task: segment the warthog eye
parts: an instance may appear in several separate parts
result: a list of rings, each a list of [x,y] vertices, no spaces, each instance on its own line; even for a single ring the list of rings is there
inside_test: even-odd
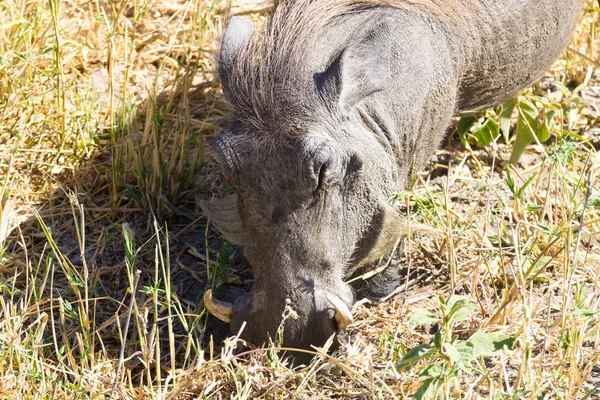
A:
[[[319,190],[328,186],[332,186],[341,182],[345,176],[346,163],[341,154],[330,145],[325,145],[315,154],[312,174],[315,182],[315,190]]]
[[[363,162],[359,155],[354,154],[349,157],[343,155],[331,146],[325,146],[315,155],[313,169],[314,188],[318,191],[326,187],[330,187],[341,183],[347,175],[357,172],[362,168]]]

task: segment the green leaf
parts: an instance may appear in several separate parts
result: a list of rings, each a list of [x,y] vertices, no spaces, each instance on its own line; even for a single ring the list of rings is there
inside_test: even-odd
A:
[[[465,296],[452,295],[448,301],[447,306],[450,310],[447,317],[449,322],[457,323],[463,321],[468,318],[477,306],[473,299]]]
[[[419,326],[428,325],[440,322],[441,320],[439,317],[423,309],[419,309],[412,315],[408,322],[409,326]]]
[[[473,116],[467,116],[460,118],[460,119],[458,123],[458,131],[461,135],[465,135],[469,133],[470,132],[472,127],[479,121],[479,118],[477,118]]]
[[[511,167],[510,169],[507,165],[506,169],[506,173],[507,177],[506,177],[505,181],[513,194],[515,193],[517,189],[516,186],[514,179],[512,178],[511,171]]]
[[[569,131],[567,135],[569,137],[582,142],[586,142],[590,139],[588,139],[581,135],[575,133],[571,131]]]
[[[538,124],[539,111],[535,104],[530,101],[525,97],[521,97],[518,101],[519,112],[526,120],[531,125],[532,129],[536,128]]]
[[[497,122],[491,119],[486,119],[483,123],[479,123],[473,128],[472,135],[475,139],[477,146],[484,146],[488,145],[492,143],[497,139],[500,134],[499,129]]]
[[[554,258],[550,256],[541,256],[533,266],[532,264],[532,260],[526,259],[523,263],[523,268],[526,272],[525,271],[525,276],[529,279],[537,277],[540,274],[544,272],[547,267]]]
[[[591,317],[599,313],[599,311],[597,311],[581,308],[577,308],[568,314],[574,316],[579,315],[587,317]]]
[[[582,101],[583,100],[579,97],[573,97],[570,99],[572,106],[572,108],[576,108],[580,106]]]
[[[428,344],[423,344],[412,349],[408,352],[403,357],[396,366],[398,369],[403,368],[411,365],[419,361],[432,355],[434,349],[432,345]]]
[[[506,142],[508,142],[510,133],[512,115],[517,103],[517,99],[513,99],[505,103],[501,106],[500,117],[500,129]]]
[[[468,116],[460,119],[458,125],[458,131],[462,142],[467,148],[469,143],[471,143],[481,147],[488,145],[496,140],[499,135],[499,126],[495,120],[487,118],[479,118]]]
[[[446,303],[446,307],[451,310],[456,307],[458,307],[463,304],[467,301],[474,302],[472,298],[468,296],[455,295],[451,295],[447,301]]]
[[[60,297],[60,305],[61,303],[63,313],[68,317],[74,320],[78,320],[78,316],[77,313],[69,301]]]
[[[473,345],[473,357],[489,357],[498,355],[504,351],[513,350],[515,346],[516,339],[507,335],[498,333],[493,333],[475,332],[467,341]]]
[[[559,82],[553,82],[553,86],[554,86],[560,90],[561,90],[562,93],[564,97],[569,97],[571,93],[570,92],[568,88]]]
[[[419,400],[435,400],[441,397],[441,393],[438,394],[440,386],[441,380],[433,378],[428,378],[430,379],[425,380],[419,389],[415,393],[412,399]]]
[[[467,116],[461,118],[458,123],[458,129],[459,137],[463,146],[466,148],[470,148],[468,141],[468,135],[472,127],[477,123],[478,119],[472,116]]]
[[[539,112],[536,106],[528,100],[524,98],[520,98],[518,104],[519,114],[517,124],[517,131],[515,141],[509,162],[511,165],[516,165],[527,146],[533,142],[537,136],[537,131],[540,131],[538,116],[539,118]]]
[[[436,349],[440,349],[441,351],[443,344],[443,339],[440,331],[439,331],[434,334],[434,345]]]
[[[554,123],[554,118],[557,110],[550,109],[545,112],[544,124],[542,124],[540,134],[538,138],[541,142],[547,141],[550,137],[553,131]]]
[[[444,349],[444,353],[449,357],[452,362],[453,363],[457,363],[461,361],[462,357],[460,352],[450,343],[445,343],[443,347]]]
[[[444,372],[444,363],[433,363],[422,370],[419,376],[424,377],[437,378],[442,376]]]
[[[525,190],[537,176],[537,175],[534,174],[528,179],[522,187],[517,190],[516,196],[521,199],[523,198],[523,195]]]
[[[464,340],[458,340],[453,344],[456,349],[460,354],[462,361],[463,365],[464,364],[468,361],[470,361],[474,358],[473,353],[474,355],[474,347],[472,343],[468,341]]]

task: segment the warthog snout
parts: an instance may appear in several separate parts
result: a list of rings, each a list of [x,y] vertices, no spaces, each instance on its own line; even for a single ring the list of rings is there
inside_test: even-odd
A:
[[[203,299],[207,310],[213,315],[222,321],[227,323],[231,323],[234,308],[233,304],[213,299],[212,290],[210,289],[206,291]],[[339,332],[352,323],[353,319],[352,313],[345,303],[335,295],[327,295],[326,297],[329,303],[335,309],[335,318],[337,331]]]

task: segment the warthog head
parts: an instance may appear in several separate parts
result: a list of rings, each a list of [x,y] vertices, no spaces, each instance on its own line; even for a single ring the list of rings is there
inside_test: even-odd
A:
[[[407,181],[417,158],[427,158],[437,144],[433,138],[420,144],[423,155],[414,152],[417,137],[404,140],[405,149],[391,144],[382,127],[398,124],[385,107],[392,73],[389,63],[393,50],[390,41],[398,27],[383,15],[369,16],[369,24],[364,24],[366,15],[358,13],[347,28],[328,35],[333,39],[305,43],[298,37],[279,37],[277,32],[294,30],[276,19],[267,23],[259,40],[249,19],[233,17],[224,35],[219,61],[219,71],[225,97],[229,102],[232,116],[229,126],[212,147],[212,153],[219,166],[223,180],[236,194],[203,205],[206,214],[227,239],[243,246],[245,256],[253,268],[254,286],[250,295],[239,298],[231,305],[215,301],[209,291],[205,298],[206,307],[221,319],[230,322],[234,333],[246,322],[242,337],[258,346],[275,336],[287,301],[295,313],[284,324],[284,346],[308,349],[312,345],[320,345],[350,322],[354,292],[343,280],[353,269],[376,259],[394,246],[407,229],[406,222],[388,202],[391,193]],[[309,16],[299,16],[310,30],[319,31],[326,24],[336,24],[335,20],[311,21]],[[419,30],[410,28],[407,32],[416,36],[408,42],[418,43]],[[371,108],[382,101],[385,105],[376,112]],[[313,39],[316,35],[302,32]]]

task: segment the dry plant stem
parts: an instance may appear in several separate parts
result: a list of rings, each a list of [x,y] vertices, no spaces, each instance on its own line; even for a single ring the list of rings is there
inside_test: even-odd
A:
[[[577,56],[581,58],[586,62],[598,69],[600,69],[600,62],[594,60],[580,52],[572,48],[568,48],[567,50]],[[593,48],[593,46],[590,47]]]
[[[60,116],[60,127],[61,139],[60,144],[57,150],[57,156],[60,155],[67,139],[66,126],[65,94],[64,85],[64,77],[61,59],[61,44],[59,24],[60,12],[60,6],[61,0],[49,0],[49,4],[51,9],[55,40],[54,50],[56,74],[56,87],[57,91],[56,100],[57,109]]]
[[[406,276],[404,284],[404,294],[402,303],[403,307],[408,296],[408,287],[410,276],[412,263],[411,250],[411,236],[409,231],[407,236],[407,240],[405,253],[407,257],[407,269]],[[408,198],[406,200],[407,214],[407,218],[409,221],[411,217],[410,214],[410,203]],[[410,224],[408,224],[408,228],[410,229]]]
[[[175,342],[173,330],[173,323],[171,291],[171,275],[169,251],[168,229],[165,233],[165,250],[167,254],[167,257],[164,256],[160,242],[160,230],[156,218],[153,220],[155,233],[158,242],[156,248],[162,270],[162,276],[164,281],[166,298],[166,305],[168,314],[168,318],[167,322],[168,324],[169,346],[171,362],[171,372],[170,377],[175,384],[175,360],[176,356],[175,351]]]
[[[485,309],[482,303],[477,283],[480,275],[479,271],[480,267],[484,262],[483,252],[479,252],[473,275],[473,279],[471,285],[472,289],[471,289],[474,294],[480,308],[482,315],[485,315]],[[485,215],[489,216],[490,212],[491,196],[491,180],[495,169],[497,153],[497,143],[492,143],[493,156],[490,170],[492,175],[488,179],[486,183],[485,204]],[[487,236],[487,232],[489,228],[490,220],[491,219],[487,218],[484,221],[484,226],[481,234],[482,242]],[[482,171],[483,168],[479,167]]]
[[[450,210],[451,208],[449,202],[450,200],[448,192],[448,186],[451,180],[451,169],[449,166],[446,181],[443,189],[444,191],[444,204],[447,227],[448,255],[449,268],[450,276],[450,283],[452,291],[456,290],[457,280],[456,262],[455,253],[455,242],[454,240],[452,218]]]
[[[562,321],[563,329],[565,323],[567,306],[570,300],[572,288],[572,282],[574,274],[577,268],[577,262],[579,253],[579,249],[584,223],[592,188],[592,179],[593,171],[590,169],[588,172],[587,184],[586,187],[586,192],[581,219],[575,245],[573,260],[571,264],[571,269],[569,275],[567,286],[567,291],[565,299],[563,303],[562,317]]]
[[[111,400],[116,389],[120,376],[121,372],[125,359],[124,353],[126,345],[126,341],[129,328],[130,320],[135,303],[137,289],[141,273],[141,270],[135,270],[135,277],[131,295],[130,303],[127,312],[127,317],[125,322],[125,326],[122,338],[120,353],[117,367],[115,376],[111,390],[109,396],[109,400]]]

